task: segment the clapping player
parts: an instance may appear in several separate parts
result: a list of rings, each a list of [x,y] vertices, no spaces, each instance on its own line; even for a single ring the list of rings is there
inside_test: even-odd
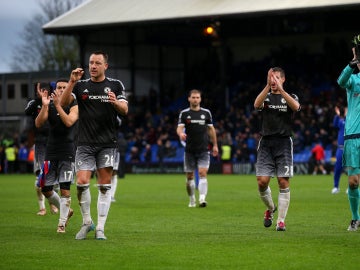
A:
[[[285,80],[285,73],[283,69],[279,67],[273,67],[268,70],[266,85],[255,100],[254,105],[255,109],[261,113],[262,120],[260,133],[261,137],[258,144],[258,150],[256,166],[256,175],[260,197],[267,208],[264,217],[264,226],[269,228],[272,224],[273,216],[277,208],[274,203],[269,185],[271,177],[277,177],[279,190],[278,201],[278,215],[276,229],[278,231],[286,231],[285,220],[290,202],[290,185],[289,180],[293,175],[293,152],[292,125],[293,113],[301,109],[298,98],[295,94],[290,94],[285,91],[283,87]]]
[[[67,85],[67,80],[58,80],[56,83],[56,88],[51,94],[47,91],[42,91],[42,107],[35,121],[35,125],[39,128],[47,122],[50,124],[50,131],[46,146],[46,150],[45,159],[39,180],[42,192],[49,202],[57,206],[60,210],[60,215],[57,230],[58,233],[65,233],[65,228],[69,219],[73,215],[73,211],[70,207],[71,203],[70,187],[74,180],[75,168],[74,162],[75,156],[75,124],[78,119],[78,106],[76,100],[67,106],[62,107],[60,103],[60,99],[63,92]],[[58,183],[61,197],[53,189]]]

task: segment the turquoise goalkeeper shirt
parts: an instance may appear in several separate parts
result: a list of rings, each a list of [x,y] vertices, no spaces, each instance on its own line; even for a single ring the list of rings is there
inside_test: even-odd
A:
[[[354,69],[347,65],[343,70],[339,77],[337,81],[340,87],[346,89],[347,93],[347,103],[348,109],[346,117],[345,128],[345,135],[360,134],[360,73],[356,74],[353,74]]]

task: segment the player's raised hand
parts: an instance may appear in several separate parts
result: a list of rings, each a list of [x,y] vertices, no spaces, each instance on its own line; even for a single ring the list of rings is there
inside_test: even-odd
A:
[[[42,104],[46,106],[49,105],[50,101],[49,91],[46,89],[41,89],[40,91],[40,95],[42,99]]]
[[[53,101],[55,106],[60,105],[61,105],[61,97],[60,99],[61,93],[57,90],[55,89],[51,95],[51,97]]]
[[[84,70],[81,68],[77,68],[75,69],[71,72],[70,81],[73,82],[78,82],[76,81],[80,80],[84,73]]]
[[[273,73],[273,72],[272,68],[270,68],[267,75],[267,85],[271,86],[272,81],[271,80]]]

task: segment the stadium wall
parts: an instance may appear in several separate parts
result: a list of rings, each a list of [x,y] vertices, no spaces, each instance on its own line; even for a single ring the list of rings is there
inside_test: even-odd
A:
[[[153,163],[154,164],[141,163],[133,164],[127,163],[126,166],[127,173],[142,174],[160,173],[161,174],[183,174],[183,164],[178,162],[176,163],[163,163],[165,164]],[[224,164],[220,162],[211,163],[209,170],[209,174],[231,174],[248,175],[255,174],[255,164],[247,163],[230,163]],[[308,163],[303,162],[301,163],[294,163],[294,175],[302,175],[311,174],[312,170]],[[326,168],[328,173],[332,171],[333,167],[332,163],[326,163]]]

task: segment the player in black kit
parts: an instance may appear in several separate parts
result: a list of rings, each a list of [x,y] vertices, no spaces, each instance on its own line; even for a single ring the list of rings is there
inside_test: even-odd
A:
[[[50,126],[49,136],[47,141],[45,158],[41,173],[39,177],[39,181],[42,192],[49,202],[57,206],[60,211],[60,215],[57,230],[58,233],[65,233],[65,228],[68,223],[69,218],[73,215],[73,211],[70,207],[71,203],[71,197],[70,190],[71,184],[74,180],[75,167],[74,163],[75,155],[75,125],[78,119],[78,106],[75,99],[69,106],[61,107],[60,102],[60,98],[67,85],[67,80],[61,79],[56,82],[56,88],[51,94],[46,91],[42,91],[42,106],[40,111],[35,120],[36,127],[39,128],[48,122]],[[59,183],[61,197],[52,189]]]
[[[189,92],[188,99],[190,107],[181,111],[179,115],[177,133],[181,141],[186,141],[184,160],[184,170],[186,174],[186,188],[190,201],[188,207],[196,207],[195,188],[194,171],[198,168],[199,176],[199,182],[198,186],[199,194],[199,207],[207,207],[206,197],[208,189],[207,173],[210,163],[210,156],[209,145],[212,144],[212,155],[217,157],[218,153],[217,137],[210,110],[200,107],[201,99],[201,91],[194,89]]]
[[[267,76],[267,84],[254,101],[254,107],[261,112],[262,120],[260,135],[262,136],[259,142],[258,147],[256,170],[256,174],[260,196],[267,208],[264,217],[264,226],[269,227],[272,225],[273,215],[277,208],[273,201],[269,185],[271,177],[277,176],[278,181],[279,190],[278,203],[278,214],[276,231],[286,231],[285,220],[290,201],[290,191],[289,180],[293,175],[293,142],[291,137],[292,133],[292,125],[293,113],[301,109],[298,98],[295,94],[289,94],[284,90],[283,85],[285,81],[285,73],[283,69],[278,67],[274,67],[269,70]]]
[[[37,83],[34,85],[35,95],[36,97],[28,102],[25,109],[25,114],[32,117],[34,124],[34,150],[35,152],[33,168],[36,178],[35,183],[35,187],[39,208],[37,215],[42,216],[46,215],[45,198],[41,191],[41,187],[37,186],[37,179],[40,173],[43,164],[45,159],[46,145],[49,133],[49,123],[47,122],[39,128],[35,128],[35,120],[39,113],[41,109],[42,105],[42,92],[46,91],[49,92],[51,87],[49,83]],[[58,213],[58,208],[54,205],[50,203],[50,211],[54,214]]]
[[[99,240],[105,240],[104,228],[110,207],[111,201],[111,179],[113,171],[114,161],[117,145],[117,138],[118,128],[117,118],[118,114],[125,116],[128,111],[128,103],[125,94],[125,90],[121,81],[106,77],[105,72],[108,67],[108,56],[103,52],[97,51],[92,53],[89,58],[89,67],[90,79],[80,80],[84,73],[83,68],[76,68],[71,74],[68,86],[62,97],[62,104],[68,104],[75,98],[77,99],[79,108],[79,115],[78,138],[75,161],[75,165],[77,177],[77,186],[78,198],[83,219],[82,226],[75,238],[79,240],[86,239],[87,234],[95,228],[90,212],[91,197],[89,188],[92,172],[96,169],[99,193],[98,191],[97,210],[98,210],[95,238]]]

